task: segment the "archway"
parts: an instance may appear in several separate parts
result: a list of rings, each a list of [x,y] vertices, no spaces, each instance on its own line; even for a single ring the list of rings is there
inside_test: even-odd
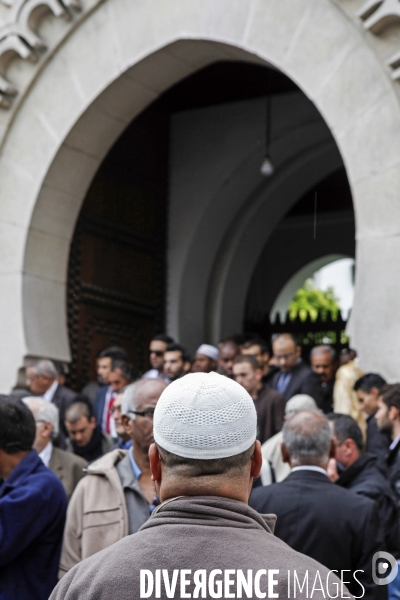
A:
[[[314,275],[314,273],[326,266],[349,257],[345,255],[335,254],[331,254],[312,261],[303,267],[296,273],[292,276],[282,289],[275,301],[270,313],[270,318],[272,322],[278,313],[282,322],[285,320],[290,303],[298,289],[303,285],[306,280]]]
[[[3,342],[10,350],[5,358],[3,388],[12,385],[16,367],[28,355],[43,355],[64,360],[70,359],[66,326],[66,275],[69,249],[76,218],[91,179],[105,155],[127,124],[150,102],[171,85],[201,67],[217,60],[243,60],[271,64],[289,76],[318,108],[332,132],[344,162],[352,189],[357,219],[357,274],[355,308],[352,315],[351,332],[366,370],[372,366],[393,378],[398,370],[383,357],[383,346],[396,356],[400,337],[397,325],[388,324],[385,316],[398,313],[396,283],[399,208],[397,179],[400,156],[400,113],[395,92],[372,49],[350,19],[331,0],[305,0],[294,5],[290,0],[257,1],[252,3],[220,0],[217,4],[180,2],[152,5],[117,0],[101,2],[58,48],[51,60],[37,77],[9,129],[0,164],[0,178],[3,187],[2,220],[3,281],[7,290],[1,301]],[[220,306],[222,315],[232,322],[226,309],[235,273],[230,267],[236,248],[228,234],[221,260],[215,263],[215,274],[221,273],[226,284],[223,291],[210,286],[208,306]],[[176,277],[182,282],[183,263],[176,271]],[[321,144],[317,154],[330,151]],[[383,275],[381,262],[387,261],[388,267]],[[218,20],[215,10],[225,16]],[[222,328],[212,325],[212,332]]]

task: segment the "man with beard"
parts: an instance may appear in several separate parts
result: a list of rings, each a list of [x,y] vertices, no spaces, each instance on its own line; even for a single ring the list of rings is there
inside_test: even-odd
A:
[[[190,356],[184,347],[176,342],[168,345],[164,355],[164,374],[169,381],[174,381],[190,372],[191,364]]]
[[[388,477],[397,500],[398,509],[400,510],[400,384],[386,385],[382,387],[380,396],[378,402],[378,408],[375,417],[379,431],[388,433],[392,441],[386,458],[386,463],[388,467]],[[400,568],[397,576],[388,586],[389,598],[400,598]]]
[[[136,532],[147,521],[157,502],[151,477],[148,453],[150,446],[153,442],[153,415],[158,399],[167,384],[159,379],[147,379],[133,384],[125,390],[122,405],[122,419],[126,430],[132,440],[133,446],[128,450],[115,449],[93,463],[88,467],[86,476],[78,485],[70,501],[65,528],[59,575],[61,576],[82,560],[113,544],[126,536]]]
[[[386,461],[388,468],[388,476],[398,501],[398,505],[400,509],[400,384],[386,385],[381,389],[381,395],[378,400],[378,408],[375,417],[379,431],[388,433],[392,441],[390,445]]]

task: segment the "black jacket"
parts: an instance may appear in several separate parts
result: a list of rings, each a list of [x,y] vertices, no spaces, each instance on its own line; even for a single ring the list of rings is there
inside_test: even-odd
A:
[[[377,411],[376,411],[367,418],[366,447],[366,451],[377,456],[380,460],[381,464],[384,464],[385,458],[388,452],[389,447],[391,442],[390,437],[386,432],[382,432],[378,430],[375,415]]]
[[[393,449],[388,451],[386,458],[386,463],[388,467],[388,476],[393,490],[396,496],[398,508],[400,509],[400,440]]]
[[[284,481],[253,490],[249,505],[262,514],[272,513],[277,515],[275,535],[284,541],[292,548],[313,558],[332,570],[350,570],[352,574],[359,568],[365,573],[357,573],[356,577],[361,581],[366,591],[365,597],[369,599],[385,597],[386,593],[381,591],[386,586],[376,586],[372,580],[372,558],[375,552],[383,550],[378,521],[378,512],[376,504],[368,498],[361,497],[332,483],[322,472],[299,470],[291,473]],[[362,590],[350,573],[344,573],[352,581],[346,586],[353,595],[361,596]]]
[[[295,365],[291,371],[291,376],[288,384],[283,394],[286,401],[287,401],[297,394],[306,394],[312,397],[320,408],[322,408],[323,402],[323,396],[320,378],[315,372],[301,360]],[[268,384],[270,388],[277,390],[278,388],[278,381],[281,374],[281,370],[278,370],[271,378]]]
[[[400,540],[398,522],[398,513],[396,499],[390,484],[378,464],[378,458],[372,454],[366,453],[341,474],[336,484],[347,489],[350,489],[357,494],[368,497],[375,501],[378,507],[379,519],[381,530],[381,535],[385,541],[385,549],[392,553],[396,558],[400,558],[399,545]]]

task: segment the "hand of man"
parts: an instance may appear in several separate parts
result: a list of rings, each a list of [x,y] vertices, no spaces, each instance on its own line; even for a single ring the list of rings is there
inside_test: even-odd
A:
[[[330,480],[334,483],[338,480],[339,477],[337,469],[337,464],[335,459],[333,458],[332,457],[329,461],[327,470],[327,474]]]

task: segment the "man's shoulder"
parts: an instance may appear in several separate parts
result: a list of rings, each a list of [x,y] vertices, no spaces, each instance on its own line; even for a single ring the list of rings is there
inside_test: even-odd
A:
[[[56,447],[53,447],[52,453],[49,465],[50,469],[58,463],[67,468],[72,468],[76,466],[83,469],[87,466],[87,462],[81,457],[71,452],[66,451]]]
[[[18,480],[13,482],[14,489],[19,489],[24,494],[32,498],[37,497],[40,502],[44,501],[49,503],[49,507],[58,506],[66,500],[64,488],[56,475],[48,468],[43,463],[39,457],[38,461],[29,472],[25,472],[23,477],[18,478]]]
[[[107,475],[109,472],[116,471],[116,464],[128,455],[128,451],[117,448],[112,450],[99,458],[93,462],[87,467],[87,471],[88,475]]]
[[[189,565],[193,574],[198,568],[210,573],[214,568],[223,569],[227,561],[226,553],[222,552],[221,561],[214,552],[215,559],[199,552],[199,540],[193,536],[188,538],[186,529],[177,525],[168,525],[165,532],[163,526],[144,529],[131,536],[126,537],[75,566],[65,575],[53,593],[52,600],[63,599],[68,591],[78,597],[87,598],[95,596],[87,594],[88,581],[100,598],[108,598],[114,591],[113,575],[118,571],[120,589],[124,598],[127,591],[138,590],[141,570],[152,571],[162,568],[170,570],[180,567],[184,552],[186,569]],[[287,570],[294,570],[303,574],[308,571],[314,577],[318,571],[326,580],[329,570],[313,559],[292,549],[282,540],[271,534],[264,533],[254,529],[233,529],[229,534],[224,527],[224,539],[223,548],[227,549],[226,544],[232,539],[230,546],[232,554],[229,558],[230,568],[237,564],[237,568],[246,570],[250,563],[253,569],[265,568],[265,563],[273,563],[272,568],[278,568],[284,581],[284,589],[287,588]],[[235,532],[243,531],[245,538],[244,545],[236,543]],[[209,529],[209,543],[215,544],[216,527]],[[165,553],[165,543],[168,538],[169,552]],[[248,548],[253,548],[254,556],[252,559]],[[179,598],[179,585],[177,591],[172,597]],[[203,537],[201,543],[205,543],[207,539]]]
[[[280,403],[286,404],[285,400],[283,395],[276,390],[268,387],[264,385],[260,392],[258,400],[261,402],[271,403],[275,404]]]
[[[75,399],[77,395],[78,394],[69,388],[59,384],[55,392],[54,397],[57,397],[65,399],[67,401],[71,401]]]
[[[95,403],[99,401],[105,397],[107,393],[108,387],[107,385],[102,385],[97,389],[95,397]]]

